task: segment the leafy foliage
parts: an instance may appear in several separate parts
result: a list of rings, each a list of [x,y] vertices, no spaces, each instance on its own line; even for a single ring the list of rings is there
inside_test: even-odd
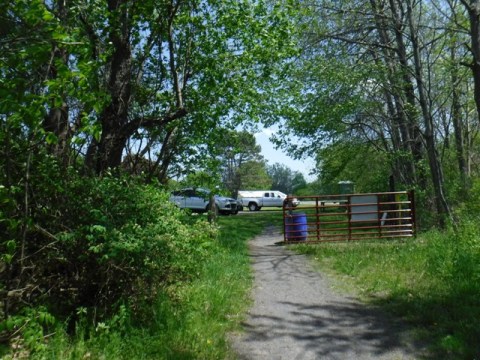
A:
[[[267,172],[266,165],[264,161],[248,161],[243,164],[239,169],[240,178],[242,179],[242,183],[241,188],[245,190],[270,189],[271,187],[272,181]]]
[[[2,243],[3,269],[1,274],[4,290],[9,292],[3,306],[9,311],[3,315],[3,324],[15,323],[14,328],[4,325],[3,329],[8,333],[30,329],[17,324],[23,319],[30,321],[21,313],[41,305],[46,306],[49,313],[60,319],[67,317],[74,325],[76,309],[83,308],[88,309],[88,316],[97,324],[115,314],[123,304],[127,304],[132,316],[143,318],[149,315],[144,312],[145,305],[156,299],[162,288],[173,282],[188,280],[197,272],[197,268],[208,254],[207,250],[215,236],[216,230],[207,223],[199,222],[186,225],[183,220],[184,215],[168,201],[168,195],[152,185],[146,186],[140,180],[108,176],[101,178],[81,177],[71,170],[61,177],[53,159],[49,164],[40,163],[33,169],[31,190],[35,195],[21,245],[14,240],[7,240]],[[9,213],[2,213],[2,219],[16,218],[15,209]]]
[[[370,145],[352,141],[350,142],[339,142],[319,152],[318,158],[323,170],[320,177],[321,183],[333,185],[345,180],[352,181],[355,185],[356,192],[368,192],[389,191],[389,173],[388,169],[385,165],[389,160],[385,154],[379,153]]]
[[[223,185],[232,197],[236,198],[239,190],[244,186],[245,180],[242,176],[241,168],[248,162],[256,161],[261,162],[263,158],[260,153],[261,149],[257,143],[254,135],[246,131],[237,132],[235,131],[225,131],[220,134],[220,138],[216,144],[216,152],[218,153],[221,170],[222,181]]]
[[[300,172],[294,172],[286,166],[278,163],[274,163],[273,165],[268,166],[267,171],[269,175],[272,179],[272,184],[271,188],[282,192],[286,194],[298,194],[298,191],[306,186],[306,181],[303,176]]]
[[[461,50],[461,44],[477,38],[478,26],[471,25],[469,33],[465,31],[469,19],[475,19],[479,12],[468,2],[440,1],[426,2],[404,1],[339,1],[320,0],[302,4],[299,28],[303,35],[298,41],[302,49],[292,76],[293,87],[290,97],[296,101],[298,111],[286,112],[276,142],[300,158],[304,154],[317,155],[319,171],[324,180],[334,180],[343,166],[344,177],[352,177],[352,172],[343,165],[348,164],[361,170],[366,162],[352,150],[351,157],[333,155],[339,151],[347,155],[349,146],[359,147],[372,159],[378,159],[381,163],[370,163],[368,169],[374,168],[358,180],[359,187],[376,191],[383,190],[391,177],[399,188],[418,188],[426,193],[426,212],[439,214],[430,224],[445,225],[445,217],[454,222],[449,204],[457,202],[452,196],[467,191],[475,160],[475,139],[478,128],[478,116],[474,115],[475,101],[478,109],[478,94],[473,83],[480,73],[473,65],[468,69],[461,64],[473,63],[466,52]],[[443,157],[449,151],[453,156]],[[461,189],[449,187],[448,183]]]
[[[280,76],[284,61],[296,53],[290,37],[294,29],[290,13],[294,10],[289,1],[279,4],[267,2],[205,1],[62,1],[18,0],[0,5],[0,180],[0,275],[2,342],[19,335],[30,344],[45,327],[44,314],[69,323],[71,332],[83,316],[93,328],[104,331],[115,323],[115,316],[146,317],[144,304],[154,299],[162,287],[191,279],[204,261],[217,230],[211,225],[185,217],[170,205],[165,192],[143,182],[155,183],[155,177],[165,184],[171,174],[180,175],[199,168],[217,137],[219,127],[279,116],[266,105],[286,80]],[[146,179],[128,178],[118,170],[124,157],[139,166],[125,164],[124,168],[137,175],[144,173]]]

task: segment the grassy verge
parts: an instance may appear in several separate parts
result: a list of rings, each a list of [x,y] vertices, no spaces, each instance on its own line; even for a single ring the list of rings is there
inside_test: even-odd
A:
[[[298,251],[311,255],[323,269],[332,272],[345,283],[354,288],[358,294],[367,301],[380,305],[406,320],[417,329],[417,334],[432,343],[432,352],[442,358],[461,359],[471,359],[480,357],[480,330],[478,326],[480,315],[480,239],[476,224],[464,224],[459,232],[432,232],[424,234],[415,239],[397,241],[327,244],[309,246],[305,245],[295,246]]]
[[[274,223],[281,224],[281,216],[275,213],[255,214],[246,213],[237,216],[219,217],[218,222],[220,234],[208,249],[210,253],[209,259],[191,281],[174,284],[158,296],[157,303],[150,306],[150,311],[144,324],[133,324],[121,315],[87,334],[80,331],[73,340],[59,327],[56,334],[52,336],[46,348],[36,354],[30,354],[32,358],[53,359],[213,359],[226,359],[233,358],[226,339],[227,333],[237,328],[249,304],[249,291],[252,280],[249,259],[247,252],[247,241],[261,232],[268,225]]]

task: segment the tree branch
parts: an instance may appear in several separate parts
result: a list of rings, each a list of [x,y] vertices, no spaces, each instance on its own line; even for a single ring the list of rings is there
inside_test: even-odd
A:
[[[162,117],[138,117],[132,120],[128,123],[122,128],[122,132],[124,136],[128,137],[134,133],[138,128],[149,128],[165,126],[169,123],[186,116],[189,112],[184,108],[179,108],[174,112],[166,115]]]

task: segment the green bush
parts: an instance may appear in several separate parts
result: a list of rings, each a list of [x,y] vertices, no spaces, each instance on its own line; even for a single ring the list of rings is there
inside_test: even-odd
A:
[[[116,316],[124,306],[127,310],[128,316],[147,317],[145,304],[155,301],[159,293],[168,285],[189,279],[195,275],[208,255],[207,250],[216,235],[216,228],[201,219],[185,222],[185,215],[168,201],[168,194],[154,185],[145,185],[141,179],[129,179],[119,176],[89,177],[81,176],[73,171],[61,172],[49,158],[38,164],[34,164],[29,182],[28,208],[22,208],[21,197],[16,197],[13,188],[2,188],[2,201],[15,203],[19,206],[9,206],[8,211],[1,214],[4,225],[7,218],[18,223],[1,229],[7,236],[1,245],[2,267],[2,290],[10,294],[2,305],[6,310],[1,316],[0,330],[5,339],[11,334],[19,334],[26,323],[39,323],[35,329],[51,327],[51,322],[32,321],[35,317],[27,315],[39,307],[45,307],[45,313],[52,315],[58,320],[67,321],[69,330],[73,332],[79,319],[79,311],[89,319],[86,323],[95,327]]]

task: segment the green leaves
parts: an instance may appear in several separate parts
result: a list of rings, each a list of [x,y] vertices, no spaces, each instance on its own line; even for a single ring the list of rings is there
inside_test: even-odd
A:
[[[0,332],[4,333],[10,333],[15,332],[17,336],[17,341],[21,338],[22,345],[26,347],[29,351],[40,351],[45,349],[46,343],[44,337],[47,333],[44,334],[44,330],[47,331],[56,324],[56,319],[43,307],[34,308],[32,307],[26,307],[18,314],[13,316],[9,316],[4,320],[0,322]]]

